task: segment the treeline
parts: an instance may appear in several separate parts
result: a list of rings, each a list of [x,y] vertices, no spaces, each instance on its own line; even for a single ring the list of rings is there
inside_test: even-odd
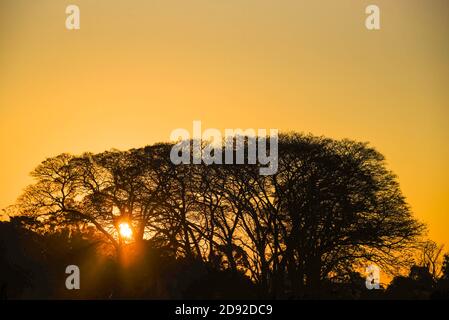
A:
[[[211,268],[246,275],[264,296],[297,298],[319,295],[327,283],[346,283],[354,274],[354,270],[363,270],[370,264],[377,264],[383,271],[392,273],[409,266],[424,229],[423,225],[413,218],[399,187],[396,176],[386,168],[384,157],[367,144],[348,140],[337,140],[293,133],[279,136],[278,172],[266,177],[259,174],[260,164],[210,165],[175,165],[170,160],[171,144],[158,144],[128,151],[109,151],[97,154],[88,153],[78,156],[63,154],[43,161],[32,173],[35,183],[26,188],[13,210],[15,215],[25,218],[27,228],[41,234],[55,233],[62,229],[84,232],[93,228],[97,236],[114,248],[119,257],[126,245],[144,243],[177,259],[200,261]],[[133,231],[132,240],[121,237],[118,230],[121,223],[127,223]]]
[[[150,240],[124,245],[122,257],[118,257],[107,243],[91,228],[80,230],[65,228],[43,234],[31,231],[23,225],[28,223],[24,217],[13,217],[10,222],[0,222],[0,299],[178,299],[264,299],[268,298],[361,299],[449,299],[449,254],[442,256],[439,248],[423,246],[423,260],[418,259],[407,275],[395,277],[388,286],[382,284],[379,290],[367,290],[365,285],[366,275],[353,271],[339,281],[328,279],[323,280],[319,291],[312,295],[305,293],[300,297],[294,297],[290,295],[276,296],[271,295],[243,274],[229,269],[218,269],[199,258],[174,257],[171,253],[154,247]],[[64,272],[68,265],[77,265],[80,270],[80,290],[67,290],[65,284],[69,275]]]
[[[138,246],[134,243],[124,246],[122,259],[118,257],[107,243],[90,229],[84,230],[77,230],[66,228],[43,234],[32,231],[22,225],[27,222],[21,217],[15,217],[9,222],[0,222],[0,299],[140,299],[256,299],[264,296],[250,279],[240,273],[229,270],[218,270],[198,259],[188,259],[174,256],[162,249],[154,248],[150,242],[144,239]],[[80,271],[80,290],[67,290],[66,281],[71,275],[65,272],[68,265],[76,265]]]

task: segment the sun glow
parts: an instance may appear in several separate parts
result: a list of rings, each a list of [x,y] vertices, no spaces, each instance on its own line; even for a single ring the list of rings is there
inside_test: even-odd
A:
[[[132,231],[128,223],[124,222],[123,222],[119,224],[119,232],[122,238],[129,239],[133,238],[132,237]]]

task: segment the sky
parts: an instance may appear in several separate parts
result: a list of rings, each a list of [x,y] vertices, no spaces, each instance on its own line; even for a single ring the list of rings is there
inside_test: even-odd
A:
[[[430,238],[449,247],[449,148],[448,144],[449,94],[449,2],[445,0],[340,0],[271,0],[129,0],[125,1],[95,0],[0,0],[0,167],[0,209],[12,204],[25,186],[32,182],[29,173],[45,158],[67,152],[78,154],[86,151],[99,152],[113,148],[123,150],[169,140],[170,134],[175,128],[187,128],[191,133],[193,120],[201,120],[204,128],[272,128],[369,142],[386,157],[388,168],[397,174],[403,192],[415,216],[428,225]],[[370,31],[365,28],[365,9],[371,3],[380,7],[381,30]],[[67,30],[65,7],[74,3],[80,7],[80,30]]]

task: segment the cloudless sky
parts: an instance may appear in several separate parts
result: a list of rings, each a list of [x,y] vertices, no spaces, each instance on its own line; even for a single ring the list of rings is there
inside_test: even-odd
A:
[[[386,156],[388,167],[398,175],[403,191],[415,215],[428,224],[431,238],[449,246],[449,149],[448,145],[449,93],[449,2],[445,0],[379,0],[373,1],[351,0],[271,0],[130,0],[124,1],[0,0],[0,209],[12,203],[30,181],[28,173],[46,158],[63,152],[80,153],[87,151],[98,152],[113,148],[126,149],[168,140],[172,129],[185,128],[192,131],[192,120],[201,120],[204,128],[276,128],[369,142]],[[373,2],[381,8],[381,31],[368,31],[365,27],[365,7]],[[70,31],[65,28],[65,7],[76,3],[81,9],[81,30]]]

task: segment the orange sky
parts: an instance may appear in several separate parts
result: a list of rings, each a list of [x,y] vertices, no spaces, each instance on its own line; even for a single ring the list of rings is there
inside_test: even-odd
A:
[[[0,162],[0,209],[11,204],[30,180],[28,173],[44,158],[66,152],[101,151],[112,148],[125,149],[168,140],[172,129],[180,128],[192,129],[192,120],[202,120],[203,127],[228,128],[272,128],[301,131],[338,138],[346,137],[370,142],[386,156],[389,168],[398,175],[404,193],[417,217],[429,225],[431,239],[449,245],[449,172],[448,123],[449,109],[449,2],[445,0],[378,0],[374,1],[346,0],[269,1],[259,0],[132,0],[122,1],[0,0],[0,147],[2,151]],[[369,31],[364,27],[365,7],[373,2],[381,8],[381,31]],[[81,29],[76,31],[65,30],[65,7],[70,4],[78,4],[81,11]]]

